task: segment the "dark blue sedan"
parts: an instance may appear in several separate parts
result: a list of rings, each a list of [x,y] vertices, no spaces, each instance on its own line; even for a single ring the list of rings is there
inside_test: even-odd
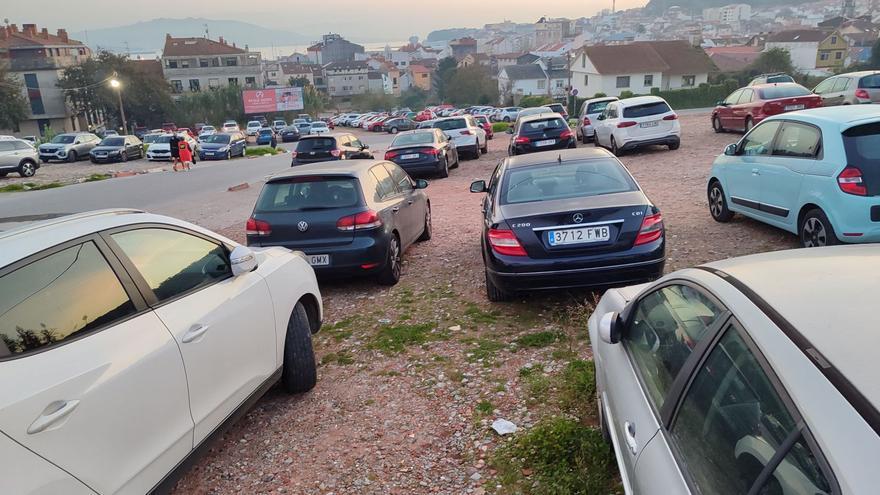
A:
[[[236,156],[244,156],[246,147],[246,137],[240,132],[235,132],[231,133],[219,133],[206,136],[201,139],[201,144],[199,154],[200,160],[223,159],[229,159]]]
[[[256,145],[267,145],[275,148],[277,144],[277,140],[276,135],[274,130],[270,128],[263,128],[258,131],[256,139]]]

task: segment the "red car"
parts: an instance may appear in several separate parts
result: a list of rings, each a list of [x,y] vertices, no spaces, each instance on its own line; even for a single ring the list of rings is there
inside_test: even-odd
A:
[[[487,115],[474,115],[474,118],[479,125],[485,130],[487,139],[492,139],[494,135],[492,127],[492,124]]]
[[[371,132],[379,132],[383,131],[383,126],[384,122],[393,118],[389,116],[385,116],[374,121],[368,124],[367,130]]]
[[[420,122],[428,120],[431,120],[436,118],[433,112],[427,109],[425,109],[417,114],[414,119],[416,122]]]
[[[766,117],[792,111],[821,107],[822,99],[801,85],[794,83],[773,83],[771,84],[761,84],[738,89],[717,105],[712,114],[712,125],[715,132],[723,132],[727,130],[738,130],[747,132]]]

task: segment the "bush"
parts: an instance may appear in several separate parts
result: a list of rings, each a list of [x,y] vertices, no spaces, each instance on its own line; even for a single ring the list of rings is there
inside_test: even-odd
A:
[[[268,146],[261,146],[257,147],[246,147],[246,156],[254,156],[275,155],[281,152],[276,148],[272,148]]]
[[[526,96],[521,99],[519,106],[526,108],[537,107],[553,103],[555,101],[549,97],[545,96],[529,95],[531,96]]]
[[[629,90],[625,90],[620,93],[620,94],[619,98],[622,99],[631,98],[637,95],[631,91]]]
[[[507,131],[510,126],[510,123],[506,122],[496,122],[491,125],[493,126],[492,127],[493,133],[503,133]]]
[[[608,95],[602,92],[597,92],[593,97],[594,98],[598,98],[605,97]]]

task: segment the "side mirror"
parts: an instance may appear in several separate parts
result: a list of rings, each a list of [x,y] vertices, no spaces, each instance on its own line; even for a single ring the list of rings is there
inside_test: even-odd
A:
[[[487,191],[486,182],[483,180],[478,180],[471,183],[470,188],[470,193],[483,193]]]
[[[725,147],[723,153],[727,156],[735,156],[737,153],[737,144],[735,143],[731,143]]]
[[[727,106],[726,102],[722,100],[720,100],[716,102],[716,106]]]
[[[598,332],[600,337],[605,343],[612,344],[620,343],[621,325],[619,314],[615,312],[610,312],[603,315],[600,320]]]
[[[235,247],[230,255],[230,259],[233,276],[238,276],[253,271],[258,266],[255,254],[249,247],[240,245]]]
[[[427,188],[429,184],[427,180],[423,179],[417,179],[415,182],[415,188],[418,189],[423,189]]]
[[[369,149],[369,145],[365,144],[362,144],[361,147],[362,150],[366,150]]]

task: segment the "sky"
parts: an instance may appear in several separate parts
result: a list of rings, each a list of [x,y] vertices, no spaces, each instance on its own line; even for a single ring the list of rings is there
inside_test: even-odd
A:
[[[323,2],[312,0],[290,0],[255,2],[245,2],[238,0],[77,0],[72,4],[64,0],[9,0],[4,6],[0,15],[15,24],[34,23],[51,31],[62,27],[71,32],[124,25],[160,17],[204,17],[212,19],[232,19],[309,35],[314,35],[331,31],[340,33],[352,39],[403,40],[414,34],[424,38],[432,30],[455,27],[480,27],[487,23],[509,20],[516,22],[534,22],[542,16],[575,18],[592,15],[602,9],[611,7],[612,0],[429,0],[331,0]],[[618,9],[643,6],[648,0],[616,0]]]

